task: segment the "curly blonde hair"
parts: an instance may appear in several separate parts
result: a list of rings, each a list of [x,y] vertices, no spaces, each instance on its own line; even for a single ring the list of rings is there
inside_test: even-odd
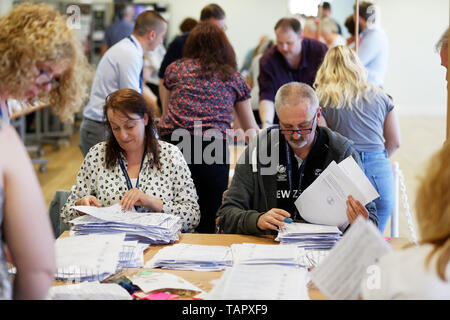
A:
[[[421,235],[421,243],[429,243],[434,245],[434,249],[427,258],[427,265],[430,261],[432,256],[439,253],[437,261],[437,272],[440,278],[445,281],[445,276],[446,268],[450,261],[450,167],[447,160],[450,159],[450,142],[448,139],[443,147],[431,158],[425,175],[417,191],[416,206],[416,212],[420,235]]]
[[[43,3],[31,3],[27,2],[19,5],[10,12],[0,18],[0,90],[7,93],[8,97],[20,100],[24,99],[30,85],[35,79],[36,63],[48,63],[53,64],[67,61],[69,66],[58,78],[60,85],[49,92],[42,93],[37,96],[41,101],[50,105],[55,113],[60,116],[61,120],[72,120],[74,113],[78,111],[87,97],[91,80],[93,75],[93,71],[87,60],[80,42],[66,22],[67,17],[60,14],[57,10]]]
[[[339,108],[346,108],[351,109],[355,106],[362,100],[370,102],[371,94],[379,89],[367,82],[367,72],[365,68],[356,53],[351,49],[345,46],[340,45],[329,49],[320,68],[317,72],[315,81],[313,85],[322,107]]]

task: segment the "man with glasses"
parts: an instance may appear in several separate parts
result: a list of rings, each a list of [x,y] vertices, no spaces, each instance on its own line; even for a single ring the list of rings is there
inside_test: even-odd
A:
[[[302,36],[302,26],[300,22],[297,18],[289,17],[280,19],[275,25],[276,45],[266,51],[260,61],[260,70],[258,78],[259,90],[259,112],[263,129],[269,127],[274,123],[278,123],[278,119],[275,113],[274,102],[274,98],[277,91],[283,84],[294,81],[308,84],[312,86],[317,72],[322,62],[327,51],[327,46],[319,41]]]
[[[262,131],[241,156],[236,165],[234,176],[231,185],[224,197],[224,202],[219,210],[217,223],[220,231],[226,233],[255,234],[267,234],[276,233],[279,227],[284,225],[286,218],[300,222],[305,222],[296,209],[294,202],[298,197],[320,174],[332,161],[338,163],[351,155],[361,167],[361,161],[358,154],[348,139],[325,127],[318,127],[318,121],[321,116],[321,111],[316,94],[309,85],[297,82],[292,82],[281,86],[275,97],[275,108],[280,121],[279,125]],[[347,202],[347,215],[350,225],[360,215],[378,225],[375,203],[370,203],[365,207],[350,196]]]

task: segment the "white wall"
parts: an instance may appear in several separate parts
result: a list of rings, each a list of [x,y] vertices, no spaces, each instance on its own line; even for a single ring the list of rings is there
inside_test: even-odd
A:
[[[419,0],[377,0],[381,10],[381,24],[389,39],[390,45],[390,53],[388,71],[385,82],[385,88],[393,96],[399,113],[404,114],[433,115],[445,115],[447,107],[447,94],[444,68],[440,64],[440,55],[434,51],[435,44],[449,24],[449,0],[441,0],[425,1]]]

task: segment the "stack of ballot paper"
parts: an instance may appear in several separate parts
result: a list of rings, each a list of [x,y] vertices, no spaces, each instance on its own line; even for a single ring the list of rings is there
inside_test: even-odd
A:
[[[328,255],[320,265],[311,272],[311,279],[315,286],[330,299],[343,300],[351,300],[358,299],[362,286],[375,290],[379,289],[379,284],[381,276],[379,268],[377,268],[376,263],[382,256],[393,250],[385,240],[377,228],[371,222],[359,217],[358,217],[337,245],[330,251]]]
[[[275,268],[271,265],[248,265],[238,264],[226,270],[222,276],[209,293],[205,295],[205,299],[212,300],[309,300],[307,288],[307,269],[288,266],[278,266]]]
[[[125,234],[104,235],[93,235],[74,237],[68,237],[60,238],[55,241],[55,254],[57,270],[55,277],[57,280],[83,282],[84,281],[91,281],[102,280],[118,271],[120,256],[124,243]]]
[[[233,260],[230,247],[224,246],[201,245],[187,244],[180,243],[175,245],[163,248],[157,252],[157,254],[145,264],[145,268],[156,268],[158,267],[170,269],[205,271],[220,271],[233,264]]]
[[[135,285],[139,287],[144,293],[149,293],[153,291],[164,290],[164,291],[171,290],[183,290],[192,291],[200,293],[203,293],[204,291],[191,283],[180,277],[174,274],[168,273],[149,271],[145,270],[138,274],[126,277]]]
[[[280,242],[282,244],[294,244],[307,250],[311,249],[318,250],[327,250],[332,248],[340,238],[342,233],[336,226],[330,226],[302,223],[289,223],[281,227],[275,240]]]
[[[46,298],[48,300],[132,300],[131,296],[121,285],[114,283],[101,283],[97,281],[92,282],[85,282],[77,284],[73,284],[56,286],[51,287]]]
[[[126,240],[136,240],[142,243],[153,244],[164,244],[171,243],[179,239],[179,235],[181,228],[180,218],[171,214],[159,213],[142,213],[130,211],[124,211],[118,203],[110,207],[78,206],[71,207],[86,214],[70,221],[73,225],[71,230],[75,235],[79,235],[109,233],[118,233],[122,232],[126,233]]]
[[[312,184],[302,192],[295,202],[296,207],[302,218],[311,223],[326,225],[339,226],[341,230],[348,226],[348,220],[346,212],[347,207],[346,202],[349,195],[351,195],[363,205],[367,204],[380,196],[354,159],[351,156],[337,164],[333,161],[328,166]]]
[[[271,245],[247,243],[235,244],[231,245],[231,248],[233,256],[233,265],[242,264],[248,264],[252,265],[261,264],[271,264],[291,266],[303,266],[304,260],[305,250],[294,245],[286,245],[282,246],[278,245]]]

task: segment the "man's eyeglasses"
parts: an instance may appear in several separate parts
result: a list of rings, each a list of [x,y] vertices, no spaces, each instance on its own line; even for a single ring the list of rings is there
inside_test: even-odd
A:
[[[51,84],[51,88],[55,88],[59,86],[59,81],[56,79],[46,71],[44,69],[40,69],[39,72],[38,76],[35,78],[35,82],[37,86],[41,87],[45,87],[49,84]]]
[[[311,134],[312,130],[313,130],[314,122],[316,118],[317,114],[317,109],[311,121],[312,122],[309,128],[301,129],[281,129],[279,130],[282,134],[287,135],[293,135],[296,133],[298,133],[300,135],[307,135]]]

